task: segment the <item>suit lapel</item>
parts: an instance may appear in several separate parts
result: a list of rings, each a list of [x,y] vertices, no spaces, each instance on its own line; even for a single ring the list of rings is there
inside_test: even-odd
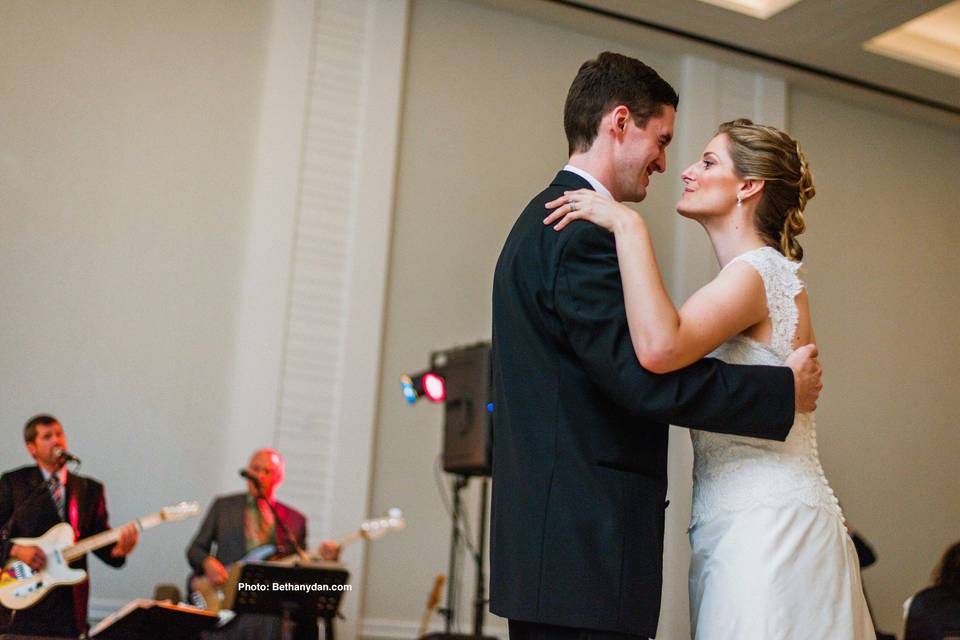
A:
[[[235,542],[239,553],[238,558],[243,556],[246,550],[245,529],[246,494],[240,494],[234,501],[234,507],[226,510],[225,517],[227,529],[235,536]]]
[[[277,519],[282,520],[284,524],[289,526],[289,518],[288,509],[285,505],[278,501],[275,503],[275,507],[277,514]]]
[[[277,513],[276,538],[278,542],[278,553],[282,546],[284,554],[294,553],[296,550],[296,546],[281,526],[286,526],[290,531],[290,535],[296,537],[298,533],[292,519],[289,508],[278,500],[275,505]]]
[[[30,477],[29,490],[28,496],[35,491],[41,491],[41,495],[36,496],[35,503],[37,506],[36,514],[33,518],[26,514],[17,519],[32,520],[38,524],[43,530],[41,534],[60,521],[60,520],[53,497],[46,485],[42,490],[39,487],[46,484],[39,466],[35,466],[32,470]]]

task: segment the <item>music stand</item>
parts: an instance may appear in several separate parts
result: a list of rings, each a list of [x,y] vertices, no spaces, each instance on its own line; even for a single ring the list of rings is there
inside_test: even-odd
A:
[[[220,620],[216,614],[190,606],[179,605],[147,599],[133,600],[116,612],[107,617],[91,630],[89,637],[99,640],[152,640],[158,638],[178,638],[178,640],[199,640],[201,632],[214,630]]]
[[[338,614],[340,601],[350,574],[337,563],[302,564],[293,566],[269,562],[237,562],[231,569],[224,591],[224,608],[233,610],[236,614],[253,613],[280,615],[282,640],[292,640],[295,621],[306,619],[315,621],[318,617],[323,620],[326,640],[334,640],[333,620]]]

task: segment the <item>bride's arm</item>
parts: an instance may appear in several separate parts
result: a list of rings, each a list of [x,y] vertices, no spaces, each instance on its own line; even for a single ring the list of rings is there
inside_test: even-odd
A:
[[[560,207],[544,220],[546,224],[559,220],[555,226],[558,231],[575,219],[585,219],[614,232],[628,323],[635,352],[642,366],[655,373],[664,373],[684,367],[700,359],[726,340],[765,319],[767,314],[764,290],[759,274],[747,264],[734,264],[720,273],[717,277],[690,297],[678,312],[670,299],[657,264],[646,223],[634,210],[590,190],[580,190],[547,204],[547,208]],[[571,199],[577,208],[570,210]]]

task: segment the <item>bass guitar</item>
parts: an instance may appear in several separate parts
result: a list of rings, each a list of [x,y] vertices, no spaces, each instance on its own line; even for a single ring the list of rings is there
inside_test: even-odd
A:
[[[377,518],[364,521],[356,531],[334,541],[341,550],[347,546],[359,540],[375,540],[392,531],[402,530],[406,525],[401,509],[390,508],[385,517]],[[223,590],[203,574],[192,578],[190,582],[191,593],[189,600],[192,605],[220,614],[224,596]],[[273,545],[263,545],[248,552],[239,562],[250,562],[267,560],[277,552]],[[276,564],[293,565],[306,561],[296,554],[270,560]],[[315,552],[307,555],[306,560],[310,563],[323,562],[319,548]]]

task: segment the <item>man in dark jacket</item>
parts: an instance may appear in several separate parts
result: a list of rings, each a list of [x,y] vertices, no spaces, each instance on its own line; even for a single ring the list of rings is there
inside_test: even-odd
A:
[[[217,587],[221,587],[227,582],[228,566],[245,558],[251,551],[268,546],[273,548],[269,555],[283,556],[292,554],[306,545],[307,525],[305,516],[295,509],[276,500],[276,492],[284,479],[285,463],[282,455],[275,449],[267,448],[254,452],[247,467],[248,477],[256,478],[257,484],[247,479],[247,492],[218,496],[208,510],[206,517],[187,550],[187,558],[194,572],[194,577],[204,577]],[[276,637],[279,629],[279,619],[275,616],[247,614],[237,617],[232,623],[211,637],[236,639],[245,638],[254,639]],[[298,637],[310,637],[316,634],[316,618],[298,620]],[[327,559],[336,559],[339,550],[334,542],[325,541],[321,546],[321,555]],[[278,525],[277,518],[286,528]]]
[[[70,522],[77,540],[110,529],[103,485],[94,479],[69,472],[64,463],[67,444],[63,427],[55,417],[42,414],[29,419],[24,428],[24,439],[28,453],[35,459],[36,465],[22,467],[4,474],[0,479],[0,523],[8,523],[7,531],[9,535],[0,551],[3,563],[10,559],[20,560],[35,570],[41,570],[48,560],[39,546],[15,544],[8,539],[39,537],[60,522]],[[28,635],[76,636],[86,631],[89,590],[89,581],[77,585],[57,587],[32,607],[14,612],[9,632]],[[94,552],[102,561],[119,569],[138,542],[138,531],[132,523],[123,528],[118,542]],[[86,569],[86,556],[71,564],[72,568]]]

